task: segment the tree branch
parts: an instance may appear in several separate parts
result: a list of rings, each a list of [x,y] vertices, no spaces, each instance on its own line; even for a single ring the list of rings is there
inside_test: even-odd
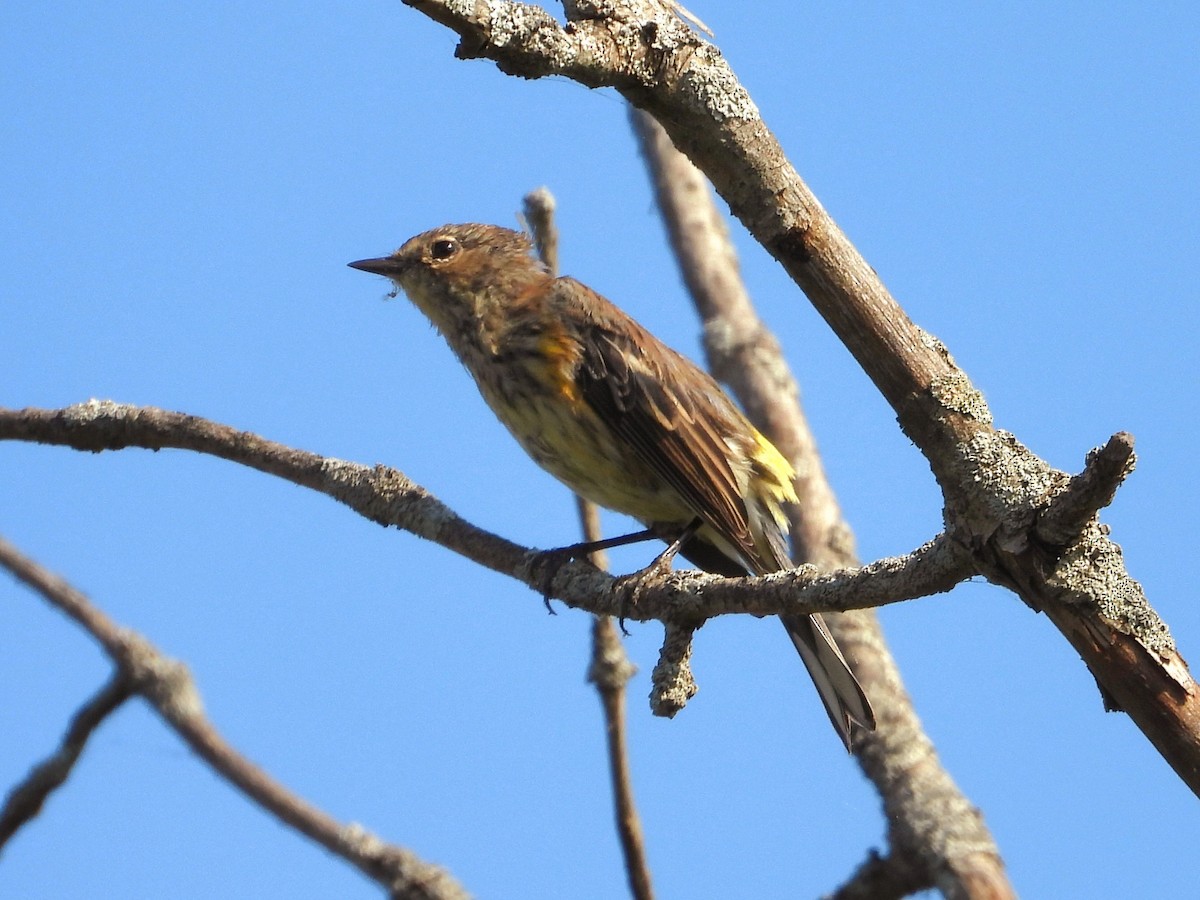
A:
[[[797,386],[776,341],[760,321],[738,275],[736,255],[702,174],[670,142],[663,130],[646,114],[635,110],[632,118],[654,179],[657,198],[685,280],[704,321],[705,347],[712,370],[735,391],[752,418],[794,464],[799,501],[792,511],[794,558],[828,569],[854,565],[853,538],[825,475],[810,428],[800,407]],[[876,731],[862,735],[854,748],[860,765],[882,796],[892,853],[883,859],[876,854],[838,891],[839,896],[901,896],[938,883],[953,897],[1012,896],[996,844],[983,821],[947,773],[922,728],[875,615],[862,611],[827,617],[827,623],[848,656],[879,717]],[[981,871],[988,889],[980,893],[975,883]]]
[[[698,690],[690,665],[693,644],[694,628],[667,622],[658,661],[652,673],[651,709],[654,715],[671,719],[682,710]]]
[[[593,651],[587,679],[596,686],[603,707],[610,774],[618,836],[621,844],[630,891],[635,900],[652,900],[654,893],[642,829],[634,797],[625,726],[625,687],[638,669],[628,659],[611,617],[595,616],[592,625]]]
[[[1133,470],[1136,458],[1133,446],[1133,436],[1126,432],[1119,432],[1111,437],[1106,444],[1088,454],[1083,472],[1071,478],[1061,493],[1055,496],[1039,514],[1036,527],[1038,537],[1050,544],[1064,546],[1083,531],[1088,521],[1102,509],[1111,503],[1118,488]]]
[[[162,655],[144,638],[115,624],[80,592],[21,553],[8,542],[0,538],[0,565],[78,623],[99,642],[119,670],[111,685],[85,708],[90,717],[134,692],[146,699],[167,724],[216,772],[273,815],[355,866],[362,872],[389,890],[391,897],[406,900],[463,900],[468,895],[446,871],[423,861],[407,850],[385,843],[356,824],[343,825],[279,784],[228,744],[204,714],[198,690],[185,666]]]
[[[810,565],[760,578],[727,578],[694,571],[673,572],[660,579],[618,579],[580,561],[558,566],[548,581],[542,575],[547,563],[542,552],[521,547],[469,523],[399,471],[383,466],[370,467],[290,448],[255,435],[191,415],[101,401],[91,401],[59,410],[0,410],[0,438],[64,445],[94,452],[132,447],[188,449],[236,462],[331,496],[372,521],[406,530],[558,599],[571,606],[600,615],[624,615],[628,620],[678,622],[694,627],[706,619],[725,614],[796,615],[874,607],[943,591],[974,574],[959,544],[940,537],[905,557],[883,559],[864,567],[820,574]],[[629,606],[629,593],[636,588],[637,605]]]
[[[79,709],[73,717],[58,749],[48,758],[33,768],[27,777],[10,791],[0,812],[0,850],[21,827],[38,815],[50,794],[65,783],[95,729],[133,694],[134,686],[122,672],[118,671],[102,688]],[[0,540],[0,561],[4,558],[7,546]]]

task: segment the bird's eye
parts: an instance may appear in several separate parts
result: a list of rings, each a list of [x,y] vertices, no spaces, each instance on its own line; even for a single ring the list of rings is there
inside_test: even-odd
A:
[[[457,253],[459,249],[459,245],[457,241],[451,238],[442,238],[434,240],[430,246],[430,255],[433,260],[441,261],[449,259]]]

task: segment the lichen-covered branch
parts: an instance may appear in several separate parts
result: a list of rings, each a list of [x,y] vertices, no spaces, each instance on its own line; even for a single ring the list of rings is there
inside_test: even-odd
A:
[[[470,524],[397,470],[383,466],[370,467],[290,448],[253,434],[183,413],[91,400],[62,410],[0,410],[0,438],[58,444],[95,452],[133,447],[188,449],[236,462],[331,496],[372,521],[411,532],[583,610],[641,621],[683,622],[693,627],[714,616],[727,614],[794,615],[872,607],[944,591],[972,574],[957,543],[939,538],[906,557],[884,559],[858,569],[819,574],[811,565],[761,578],[726,578],[689,570],[650,580],[616,578],[578,561],[559,566],[548,580],[543,577],[544,554],[522,547]],[[629,607],[630,591],[637,589],[637,605]]]
[[[1065,545],[1082,532],[1091,518],[1112,502],[1117,490],[1134,468],[1135,460],[1133,436],[1124,431],[1111,436],[1107,443],[1088,454],[1083,471],[1070,479],[1064,489],[1054,497],[1040,513],[1036,525],[1037,535],[1049,544]]]
[[[693,644],[694,628],[669,623],[666,627],[658,661],[652,673],[651,709],[654,714],[666,718],[672,718],[682,710],[698,690],[690,665]]]

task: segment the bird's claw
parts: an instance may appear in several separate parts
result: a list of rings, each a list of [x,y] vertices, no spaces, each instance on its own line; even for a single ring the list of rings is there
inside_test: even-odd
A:
[[[619,578],[618,583],[621,594],[618,624],[623,635],[631,635],[625,625],[629,612],[638,606],[639,599],[646,589],[659,580],[671,571],[673,554],[661,554],[644,568]]]
[[[551,615],[558,615],[551,604],[552,599],[551,590],[552,581],[562,567],[578,558],[577,545],[542,551],[536,554],[531,562],[530,571],[535,574],[538,585],[538,589],[542,596],[545,607]]]

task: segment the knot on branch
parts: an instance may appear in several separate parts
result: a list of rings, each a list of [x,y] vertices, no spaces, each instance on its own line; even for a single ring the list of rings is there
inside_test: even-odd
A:
[[[637,667],[630,662],[618,637],[611,618],[606,616],[597,616],[593,624],[593,655],[587,674],[587,680],[596,686],[602,693],[619,692],[623,690],[628,682],[637,672]]]
[[[173,723],[202,716],[204,712],[200,694],[186,665],[159,652],[146,639],[127,629],[120,636],[120,665],[127,673],[136,691],[145,697]]]

